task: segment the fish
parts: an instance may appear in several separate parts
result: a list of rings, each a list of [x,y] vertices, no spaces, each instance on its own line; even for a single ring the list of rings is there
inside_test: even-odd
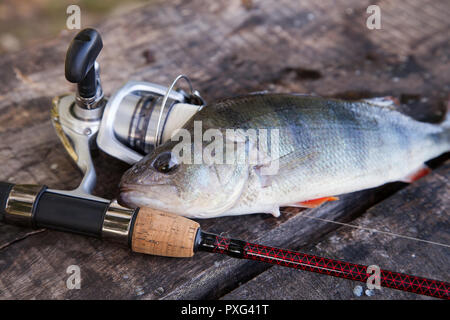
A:
[[[259,213],[268,213],[276,217],[280,216],[280,207],[291,206],[313,208],[330,201],[338,201],[339,195],[376,187],[395,181],[412,182],[430,172],[425,162],[450,151],[450,119],[448,113],[443,121],[438,124],[418,121],[400,111],[394,98],[386,97],[352,101],[324,98],[317,96],[294,94],[257,93],[221,100],[206,106],[192,117],[180,131],[185,134],[184,138],[174,136],[159,146],[124,173],[120,183],[119,202],[130,207],[145,206],[193,218],[208,218]],[[228,162],[214,155],[229,151],[238,155]],[[195,157],[209,155],[212,160],[196,161]],[[252,129],[259,134],[249,134]],[[195,140],[196,132],[201,138]]]

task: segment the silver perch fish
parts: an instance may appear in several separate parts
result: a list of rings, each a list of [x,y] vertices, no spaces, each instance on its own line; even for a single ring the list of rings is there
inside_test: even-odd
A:
[[[395,181],[413,181],[428,172],[423,163],[450,150],[450,118],[448,114],[441,124],[420,122],[400,112],[389,97],[349,102],[312,96],[288,94],[254,94],[220,101],[207,106],[191,118],[184,127],[194,139],[201,123],[200,150],[198,140],[183,141],[184,152],[174,152],[180,141],[168,140],[137,163],[124,174],[120,186],[120,202],[129,206],[145,206],[194,218],[201,218],[258,213],[269,213],[280,216],[279,208],[285,206],[315,207],[327,201],[336,200],[338,195],[378,186]],[[182,157],[188,155],[192,158],[203,153],[215,155],[221,151],[228,152],[224,145],[233,145],[236,150],[245,150],[245,161],[239,156],[228,164],[224,161],[190,163]],[[219,138],[208,133],[208,129],[217,129],[224,137],[223,147],[218,143],[211,147]],[[260,132],[267,131],[267,144],[262,143]],[[248,134],[249,129],[257,129],[258,135]],[[278,132],[278,140],[272,136],[272,132]],[[277,168],[276,172],[266,173],[273,167]]]

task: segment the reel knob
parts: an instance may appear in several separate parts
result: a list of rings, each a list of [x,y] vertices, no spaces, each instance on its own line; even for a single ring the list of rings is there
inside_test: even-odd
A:
[[[66,55],[65,66],[65,77],[70,82],[78,84],[78,95],[82,98],[88,99],[97,96],[100,84],[97,78],[95,67],[95,61],[99,54],[103,46],[103,43],[100,34],[95,29],[87,28],[79,32],[71,42]]]

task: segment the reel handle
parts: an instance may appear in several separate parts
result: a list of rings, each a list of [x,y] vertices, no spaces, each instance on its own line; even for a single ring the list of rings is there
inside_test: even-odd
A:
[[[99,54],[103,46],[103,43],[100,34],[95,29],[87,28],[79,32],[71,42],[66,55],[65,66],[65,77],[70,82],[78,84],[78,92],[81,97],[86,98],[90,98],[95,96],[97,92],[97,84],[95,66],[95,61]]]

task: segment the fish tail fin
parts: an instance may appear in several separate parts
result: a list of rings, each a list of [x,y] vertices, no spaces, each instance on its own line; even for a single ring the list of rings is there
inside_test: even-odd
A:
[[[444,121],[443,120],[442,125],[445,129],[450,130],[450,100],[449,103],[446,115]]]
[[[447,102],[447,111],[445,116],[443,120],[437,126],[431,136],[434,144],[439,148],[439,154],[450,152],[450,96]]]
[[[447,146],[447,152],[450,151],[450,97],[449,100],[447,102],[447,112],[444,119],[440,125],[442,129],[442,136],[444,144]]]

